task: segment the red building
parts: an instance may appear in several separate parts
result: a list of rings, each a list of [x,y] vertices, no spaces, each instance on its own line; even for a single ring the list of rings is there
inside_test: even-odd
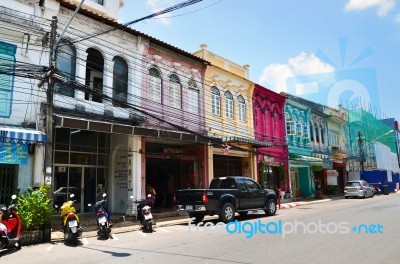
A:
[[[271,146],[257,149],[257,165],[258,163],[257,177],[259,182],[269,188],[276,190],[279,188],[286,190],[289,184],[288,171],[288,151],[286,141],[286,135],[284,109],[286,97],[270,90],[259,85],[255,84],[255,87],[253,97],[253,112],[255,137],[257,141],[270,142]]]

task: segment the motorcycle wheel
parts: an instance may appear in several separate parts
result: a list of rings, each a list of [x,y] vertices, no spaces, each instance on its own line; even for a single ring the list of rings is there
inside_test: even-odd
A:
[[[102,226],[102,235],[107,239],[109,239],[109,232],[107,232],[107,230],[106,226]]]
[[[79,245],[78,244],[77,235],[76,234],[72,234],[71,239],[72,244],[75,246]]]

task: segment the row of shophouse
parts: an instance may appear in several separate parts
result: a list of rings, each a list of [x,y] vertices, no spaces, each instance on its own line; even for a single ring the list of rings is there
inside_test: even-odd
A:
[[[377,171],[390,182],[398,181],[399,166],[398,143],[399,131],[397,121],[390,119],[382,121],[362,109],[331,108],[290,94],[278,93],[249,80],[249,65],[239,65],[208,50],[207,45],[201,45],[198,51],[190,53],[118,23],[118,10],[125,4],[122,0],[86,1],[74,18],[74,12],[80,1],[75,0],[19,1],[9,0],[0,4],[0,146],[0,204],[5,203],[15,190],[26,191],[29,187],[49,183],[54,191],[64,187],[76,190],[84,212],[89,211],[85,204],[92,202],[104,192],[109,194],[110,208],[113,212],[135,214],[131,196],[138,198],[146,194],[149,185],[157,191],[155,207],[170,209],[173,205],[173,191],[184,188],[206,188],[213,177],[244,175],[255,179],[266,187],[281,191],[282,198],[311,197],[320,191],[327,194],[337,189],[342,190],[347,180],[366,177]],[[56,72],[50,72],[51,30],[56,30]],[[378,142],[380,150],[379,155],[373,148]],[[51,156],[50,167],[45,161]],[[384,162],[389,154],[391,162]],[[57,38],[65,28],[62,38]],[[51,148],[51,155],[45,153]]]

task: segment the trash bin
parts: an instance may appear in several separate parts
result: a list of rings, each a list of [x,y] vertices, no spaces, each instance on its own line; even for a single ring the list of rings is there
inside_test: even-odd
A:
[[[388,186],[389,185],[382,185],[382,191],[384,195],[389,195]]]

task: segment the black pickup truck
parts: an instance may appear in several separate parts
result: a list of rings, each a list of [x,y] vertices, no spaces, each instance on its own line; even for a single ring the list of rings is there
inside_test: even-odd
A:
[[[270,216],[275,214],[277,209],[277,197],[275,191],[263,188],[256,182],[250,178],[242,176],[230,176],[215,178],[211,181],[209,189],[189,189],[179,190],[175,192],[175,204],[177,209],[188,212],[190,218],[196,217],[195,222],[201,222],[205,215],[219,215],[220,219],[225,223],[234,221],[236,211],[240,215],[245,215],[250,211],[261,209],[265,211],[266,215]]]

